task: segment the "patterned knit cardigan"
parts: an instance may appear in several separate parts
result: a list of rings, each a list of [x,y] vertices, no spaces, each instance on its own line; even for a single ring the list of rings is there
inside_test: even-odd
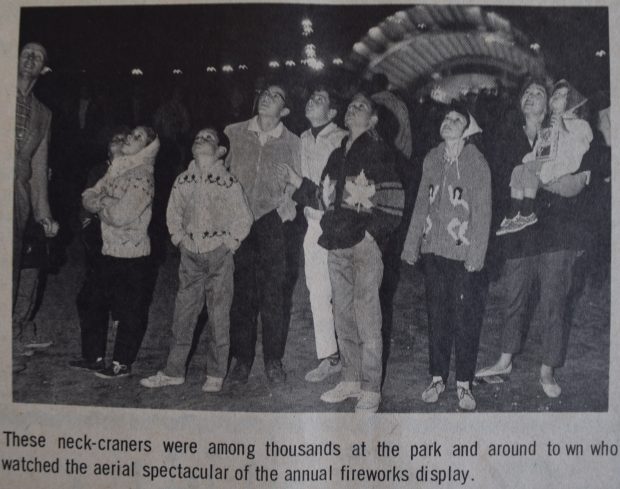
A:
[[[97,209],[100,218],[103,243],[102,254],[120,258],[134,258],[149,255],[151,247],[147,231],[151,219],[154,190],[154,163],[160,144],[157,138],[135,155],[122,156],[115,159],[102,179],[82,194],[83,204],[86,209]],[[103,208],[99,208],[102,198],[105,203]]]

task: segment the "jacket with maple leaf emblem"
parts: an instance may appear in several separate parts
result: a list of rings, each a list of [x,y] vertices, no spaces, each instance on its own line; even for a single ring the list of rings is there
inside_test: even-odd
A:
[[[346,150],[347,136],[343,139],[341,146],[332,152],[321,176],[321,183],[317,185],[305,177],[300,187],[293,195],[293,199],[302,205],[325,211],[321,221],[322,234],[317,243],[328,250],[350,248],[361,242],[367,231],[381,247],[390,234],[400,224],[404,202],[404,190],[395,170],[395,160],[393,151],[377,136],[366,131],[353,142],[348,152]]]

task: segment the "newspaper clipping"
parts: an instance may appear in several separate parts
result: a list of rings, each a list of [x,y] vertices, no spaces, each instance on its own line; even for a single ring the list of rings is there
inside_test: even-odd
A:
[[[612,120],[616,120],[619,5],[614,2],[515,3],[239,3],[179,2],[10,0],[0,7],[2,86],[0,219],[2,347],[0,442],[0,488],[397,488],[620,488],[619,334],[614,328],[614,248],[620,224],[612,210]]]

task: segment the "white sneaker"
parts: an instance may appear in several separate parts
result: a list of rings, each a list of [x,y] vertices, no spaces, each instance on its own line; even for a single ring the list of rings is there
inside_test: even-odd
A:
[[[360,382],[350,382],[341,381],[334,388],[323,393],[320,397],[321,400],[328,403],[339,403],[351,397],[359,397],[361,393],[360,388]]]
[[[426,403],[434,403],[438,401],[440,394],[444,392],[445,388],[445,384],[444,384],[443,380],[438,380],[436,381],[432,381],[430,385],[424,390],[421,396],[422,400]]]
[[[141,385],[148,388],[156,388],[175,385],[180,385],[184,383],[185,379],[184,377],[174,377],[168,376],[161,371],[158,371],[155,375],[145,378],[141,379],[140,382]]]
[[[357,413],[361,412],[366,413],[376,413],[378,409],[381,399],[381,394],[377,392],[365,391],[362,390],[355,408],[355,412]]]
[[[330,358],[324,358],[319,364],[316,368],[308,372],[305,376],[305,380],[309,382],[320,382],[329,376],[339,372],[342,370],[342,364],[340,360],[337,361],[337,363],[333,364]]]
[[[476,409],[476,402],[473,394],[470,389],[463,387],[457,387],[457,393],[459,408],[464,409],[462,410],[472,411]]]
[[[207,376],[206,381],[202,387],[202,391],[210,393],[222,391],[223,378],[217,377]]]

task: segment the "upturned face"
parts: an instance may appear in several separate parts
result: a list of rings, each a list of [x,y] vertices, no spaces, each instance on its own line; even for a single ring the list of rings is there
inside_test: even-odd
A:
[[[27,77],[36,78],[40,75],[45,65],[47,54],[45,48],[41,45],[37,43],[27,43],[22,49],[19,56],[18,71],[19,75]]]
[[[364,95],[356,95],[352,100],[348,106],[345,115],[345,126],[350,130],[357,129],[365,131],[375,126],[378,120],[376,115],[373,114],[371,102]]]
[[[126,135],[122,133],[114,135],[110,140],[108,144],[108,155],[111,160],[123,154],[122,151],[123,146],[126,140]]]
[[[211,129],[205,129],[200,131],[199,131],[194,140],[192,147],[192,152],[195,158],[201,155],[211,156],[216,155],[219,144],[219,139],[217,133]]]
[[[464,132],[467,126],[467,120],[465,116],[455,111],[450,111],[445,117],[440,127],[440,135],[444,141],[454,141],[460,139]]]
[[[550,99],[549,104],[550,109],[552,114],[563,114],[566,110],[567,105],[568,87],[560,87],[554,91]]]
[[[544,87],[537,84],[531,84],[524,92],[521,98],[521,110],[524,115],[531,115],[542,116],[546,113],[547,97]]]
[[[121,150],[124,155],[133,155],[137,153],[143,149],[147,146],[148,136],[144,127],[138,126],[127,136]]]
[[[285,100],[286,96],[284,90],[278,86],[270,86],[262,92],[259,97],[258,108],[258,114],[262,116],[266,116],[278,118],[282,118],[282,112],[285,108],[286,104]]]
[[[319,126],[328,122],[333,118],[330,113],[330,103],[329,94],[323,90],[319,90],[312,93],[305,107],[305,117],[314,125]]]

